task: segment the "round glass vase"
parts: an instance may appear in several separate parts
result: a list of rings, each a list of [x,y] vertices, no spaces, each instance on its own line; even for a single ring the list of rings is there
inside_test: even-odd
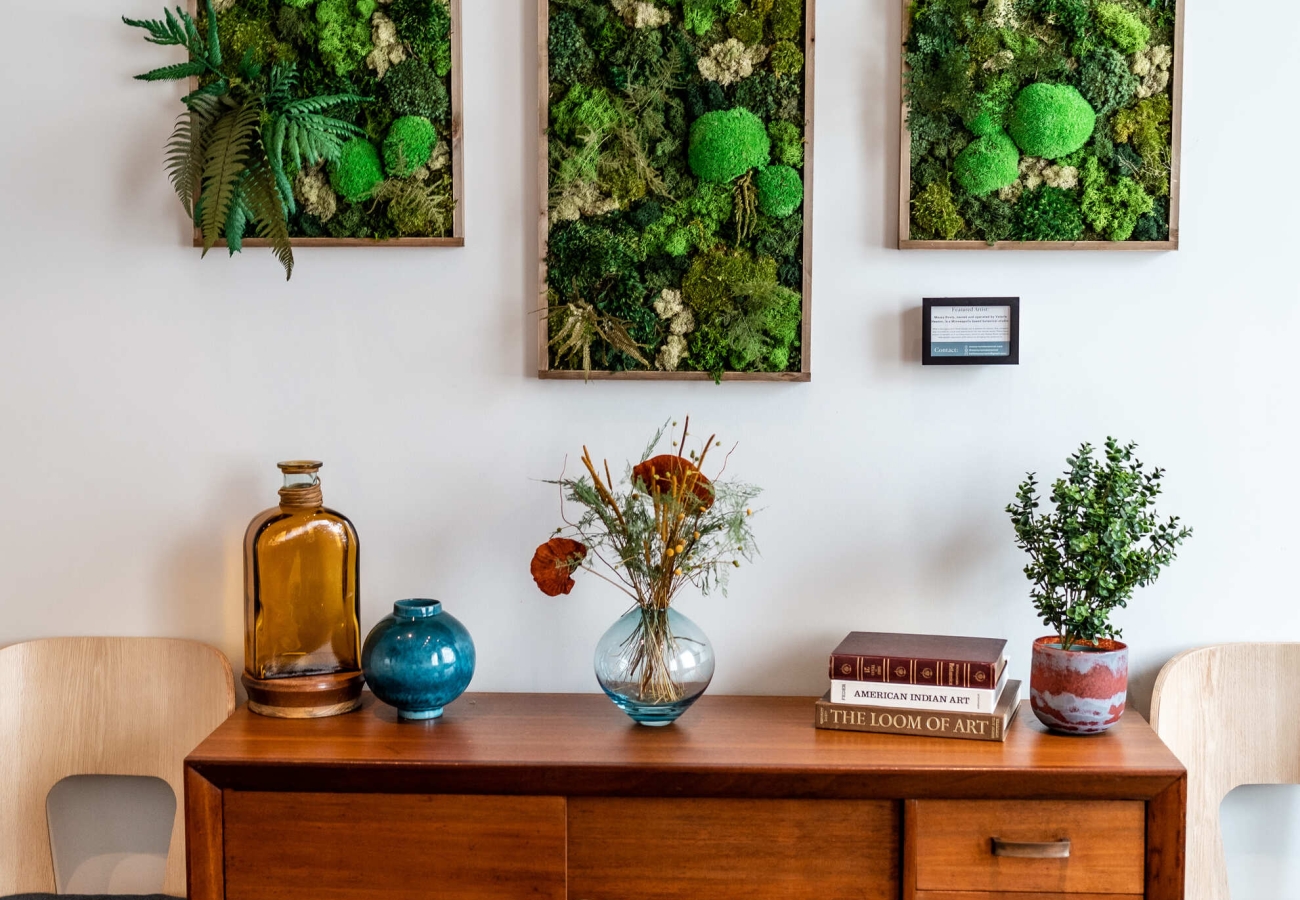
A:
[[[595,672],[600,686],[615,704],[639,724],[653,726],[670,725],[703,694],[713,677],[715,662],[712,645],[701,629],[687,617],[670,608],[666,610],[650,609],[637,606],[620,618],[599,640],[595,655]]]

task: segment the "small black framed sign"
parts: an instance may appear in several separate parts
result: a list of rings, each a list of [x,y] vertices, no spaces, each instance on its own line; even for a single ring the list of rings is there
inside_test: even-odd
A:
[[[1013,298],[924,298],[923,306],[922,364],[927,365],[1019,365],[1019,297]]]

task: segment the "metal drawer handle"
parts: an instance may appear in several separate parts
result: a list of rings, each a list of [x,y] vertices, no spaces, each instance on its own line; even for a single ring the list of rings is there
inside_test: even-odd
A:
[[[992,839],[992,852],[994,856],[1034,859],[1055,859],[1066,858],[1070,857],[1071,842],[1067,839],[1049,842],[1027,842],[1005,841],[996,837]]]

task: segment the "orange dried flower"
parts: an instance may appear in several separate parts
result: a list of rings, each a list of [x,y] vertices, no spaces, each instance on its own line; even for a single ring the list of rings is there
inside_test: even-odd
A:
[[[531,562],[530,569],[531,575],[541,591],[551,597],[569,593],[576,584],[571,574],[586,556],[587,547],[578,541],[562,537],[554,537],[538,547]]]
[[[692,472],[691,491],[706,509],[712,505],[714,497],[711,483],[692,462],[680,456],[669,454],[663,454],[642,462],[633,468],[634,479],[638,479],[651,490],[666,494],[671,493],[674,479],[680,486]]]

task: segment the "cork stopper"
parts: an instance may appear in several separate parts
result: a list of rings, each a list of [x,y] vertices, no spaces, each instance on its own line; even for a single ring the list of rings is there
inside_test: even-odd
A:
[[[284,485],[279,491],[281,509],[313,509],[322,506],[323,497],[317,472],[323,465],[321,461],[303,460],[295,460],[277,463],[284,476]]]

